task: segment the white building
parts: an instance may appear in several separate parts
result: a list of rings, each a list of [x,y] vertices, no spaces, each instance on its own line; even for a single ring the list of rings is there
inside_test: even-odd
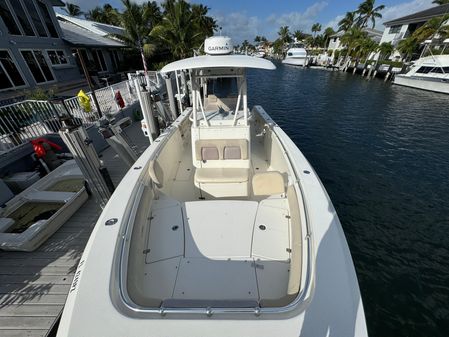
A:
[[[386,27],[381,38],[380,43],[391,43],[395,48],[400,41],[408,37],[431,18],[441,16],[449,13],[449,4],[439,6],[433,7],[422,11],[385,22],[384,24]],[[400,54],[396,51],[391,55],[390,59],[400,59]]]
[[[341,42],[341,38],[344,34],[344,31],[340,31],[335,34],[331,36],[330,37],[329,45],[328,46],[328,50],[332,50],[334,55],[334,51],[344,49],[344,44],[343,46]],[[369,35],[367,36],[376,42],[379,43],[382,37],[382,32],[378,30],[369,28],[364,28],[364,31]]]

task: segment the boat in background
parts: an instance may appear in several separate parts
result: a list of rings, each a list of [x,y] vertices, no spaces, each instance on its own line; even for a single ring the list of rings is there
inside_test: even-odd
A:
[[[298,66],[302,66],[304,67],[308,65],[308,55],[307,51],[302,43],[293,43],[289,48],[287,51],[286,55],[282,63],[292,65]]]
[[[149,336],[193,337],[202,336],[292,337],[303,336],[367,337],[364,310],[353,263],[340,222],[330,199],[313,168],[293,142],[260,105],[248,108],[247,69],[274,70],[274,64],[266,59],[231,54],[233,48],[229,38],[221,36],[205,39],[205,55],[180,60],[164,66],[162,72],[186,71],[190,72],[192,104],[148,147],[119,184],[99,218],[81,259],[64,308],[57,337],[99,336],[118,337]]]
[[[430,56],[422,57],[415,62],[405,74],[396,74],[393,81],[394,84],[404,86],[430,91],[447,94],[449,94],[449,55],[432,55]]]

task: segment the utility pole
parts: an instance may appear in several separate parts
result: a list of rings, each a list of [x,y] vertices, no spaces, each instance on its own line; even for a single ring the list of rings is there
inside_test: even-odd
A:
[[[92,97],[99,116],[97,117],[101,118],[102,116],[101,108],[100,108],[95,92],[94,88],[83,57],[81,52],[80,49],[76,49],[76,52],[80,61],[82,68],[92,94]]]

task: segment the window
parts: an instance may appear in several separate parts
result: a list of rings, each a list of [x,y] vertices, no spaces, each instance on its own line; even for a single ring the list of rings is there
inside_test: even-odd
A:
[[[118,70],[119,68],[120,61],[118,55],[118,54],[116,50],[111,50],[113,51],[109,51],[110,57],[114,70]]]
[[[0,50],[0,90],[8,89],[12,88],[25,86],[26,84],[21,75],[16,64],[7,50]]]
[[[21,35],[21,33],[18,25],[14,18],[14,17],[6,1],[7,0],[0,0],[0,15],[4,22],[8,30],[8,33],[14,35]]]
[[[25,0],[24,3],[29,15],[36,30],[36,31],[40,37],[47,37],[47,33],[35,6],[33,0]]]
[[[101,50],[93,50],[92,52],[94,60],[94,62],[98,71],[107,71],[107,69],[104,58],[103,53]]]
[[[63,50],[48,50],[47,53],[48,56],[50,61],[53,66],[64,65],[68,64],[68,61]]]
[[[47,4],[42,3],[41,1],[37,0],[37,3],[40,10],[40,12],[44,20],[46,26],[51,37],[57,38],[59,37],[55,27],[52,20],[51,16],[46,5]]]
[[[22,28],[25,35],[30,36],[35,36],[33,29],[27,16],[25,11],[22,6],[21,2],[18,0],[13,0],[15,1],[10,1],[10,3]]]
[[[54,81],[54,77],[51,70],[46,61],[42,52],[38,50],[23,50],[21,52],[24,59],[26,63],[36,82],[37,83],[43,83],[47,82]]]
[[[389,34],[395,34],[400,32],[402,26],[401,25],[397,25],[395,26],[391,26],[389,30]]]
[[[289,56],[293,56],[293,53],[289,52],[286,54]]]

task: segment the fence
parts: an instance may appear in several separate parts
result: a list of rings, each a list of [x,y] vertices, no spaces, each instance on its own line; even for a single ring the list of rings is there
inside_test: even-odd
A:
[[[137,93],[133,81],[127,80],[106,87],[95,90],[95,94],[97,98],[102,114],[112,116],[119,112],[121,109],[116,100],[116,96],[119,92],[126,106],[130,105],[138,101]],[[93,123],[98,120],[99,115],[91,93],[91,92],[85,94],[90,97],[90,111],[86,111],[81,105],[78,97],[75,97],[64,100],[64,105],[73,117],[81,120],[83,124],[88,125]]]
[[[143,84],[148,85],[148,83],[145,77],[144,72],[145,71],[141,70],[139,71],[134,72],[136,73],[129,73],[127,74],[128,78],[128,80],[132,82],[133,82],[136,78],[140,86],[141,85]],[[154,71],[147,71],[148,80],[150,85],[155,88],[158,88],[160,85],[160,80],[158,72]]]
[[[92,93],[86,93],[90,98],[90,111],[86,111],[81,105],[78,97],[74,97],[57,102],[28,100],[7,105],[0,107],[0,151],[6,151],[22,144],[26,143],[31,139],[50,133],[58,131],[62,125],[61,118],[70,114],[78,123],[88,126],[94,123],[100,118],[92,97]],[[119,112],[121,108],[116,101],[116,96],[119,91],[126,107],[138,101],[136,89],[132,80],[127,80],[106,87],[94,90],[102,113],[106,115],[112,116]]]
[[[34,101],[28,100],[18,103],[16,103],[0,107],[0,151],[5,151],[27,142],[31,139],[37,137],[53,132],[57,132],[61,126],[60,118],[64,116],[64,112],[61,105],[46,101]]]

